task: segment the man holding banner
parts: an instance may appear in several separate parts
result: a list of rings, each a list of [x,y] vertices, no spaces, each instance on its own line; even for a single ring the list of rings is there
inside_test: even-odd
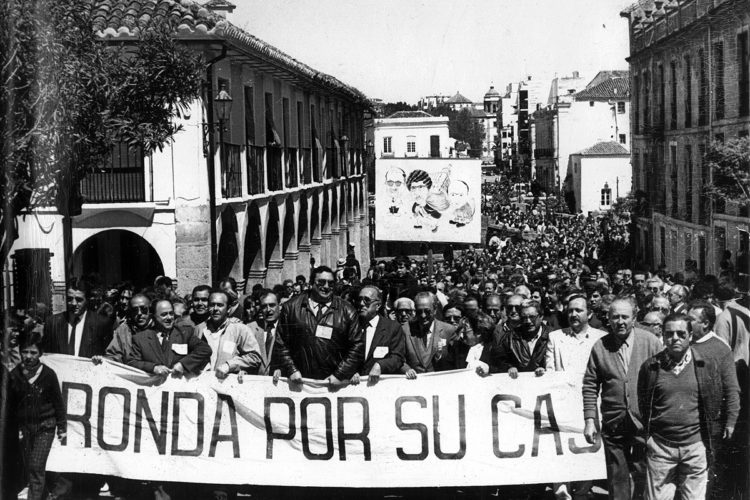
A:
[[[319,266],[313,270],[311,277],[311,290],[288,301],[282,305],[280,320],[281,332],[276,336],[272,363],[273,367],[279,367],[284,375],[292,382],[299,382],[303,377],[324,380],[334,387],[344,385],[360,368],[363,362],[365,340],[358,326],[357,314],[353,307],[342,298],[334,297],[335,276],[333,271],[327,266]]]

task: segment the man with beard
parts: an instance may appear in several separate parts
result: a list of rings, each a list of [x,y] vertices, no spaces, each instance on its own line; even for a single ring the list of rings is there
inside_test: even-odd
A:
[[[642,497],[645,484],[644,442],[642,436],[642,425],[637,396],[638,371],[643,363],[661,350],[661,343],[652,333],[634,328],[636,308],[635,300],[629,298],[616,299],[611,305],[609,312],[610,333],[598,340],[592,348],[583,380],[582,391],[585,423],[584,435],[588,443],[595,444],[599,437],[597,402],[601,393],[601,436],[604,446],[607,471],[608,490],[612,499],[623,500]],[[633,484],[631,489],[631,473]]]
[[[520,306],[518,326],[511,332],[503,336],[488,349],[483,350],[481,360],[484,364],[478,372],[482,375],[489,373],[508,373],[511,378],[517,378],[519,372],[535,372],[538,377],[544,373],[545,357],[549,335],[549,328],[542,324],[542,311],[539,303],[531,300],[524,300]]]
[[[272,366],[278,366],[283,374],[293,383],[300,382],[303,377],[324,380],[332,387],[344,385],[362,366],[364,355],[364,339],[358,326],[357,313],[351,305],[333,293],[336,284],[334,272],[328,266],[320,266],[315,268],[311,274],[312,286],[309,293],[304,293],[284,303],[281,309],[280,322],[282,329],[275,339]]]
[[[377,383],[382,374],[400,374],[405,356],[405,336],[400,324],[378,314],[379,309],[382,303],[382,295],[380,290],[373,286],[365,286],[360,290],[357,302],[359,318],[359,324],[365,339],[365,360],[359,373],[354,375],[351,379],[351,383],[357,385],[360,381],[360,377],[367,377],[369,386]]]
[[[253,333],[259,346],[261,346],[261,364],[258,371],[258,375],[270,375],[271,371],[271,361],[275,342],[275,338],[278,332],[278,320],[280,312],[279,297],[271,291],[266,289],[261,292],[259,297],[260,305],[256,321],[252,321],[248,326]],[[279,378],[280,372],[274,377]]]
[[[442,356],[450,344],[454,342],[456,329],[452,326],[439,320],[435,319],[437,299],[431,292],[419,292],[414,299],[416,315],[413,321],[402,326],[406,337],[406,360],[401,369],[408,379],[415,379],[418,373],[422,373],[435,371],[434,363]]]
[[[191,329],[185,329],[175,326],[173,306],[169,300],[161,299],[152,304],[151,310],[154,321],[154,327],[137,333],[133,340],[131,358],[128,362],[129,365],[147,372],[166,378],[169,374],[178,377],[186,373],[198,374],[211,359],[211,348],[206,341],[198,338]]]
[[[255,374],[261,365],[261,353],[255,337],[247,326],[242,323],[229,320],[229,297],[225,291],[214,291],[209,296],[209,316],[206,322],[196,326],[194,332],[197,337],[205,340],[211,348],[212,353],[207,369],[214,369],[217,378],[222,379],[227,377],[231,373],[245,372]]]
[[[118,326],[115,330],[113,338],[106,350],[104,357],[110,360],[126,364],[129,361],[133,338],[137,333],[146,329],[152,327],[152,319],[150,311],[151,300],[143,294],[136,294],[131,298],[127,312],[127,321]],[[98,363],[102,361],[102,356],[92,356],[92,361]]]

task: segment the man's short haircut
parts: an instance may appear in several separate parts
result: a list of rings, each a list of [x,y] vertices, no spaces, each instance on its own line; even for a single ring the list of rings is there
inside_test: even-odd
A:
[[[687,325],[687,331],[692,332],[691,318],[687,314],[681,313],[672,313],[667,315],[663,322],[663,327],[665,327],[667,323],[672,322],[684,321]]]
[[[210,301],[210,296],[214,294],[220,294],[225,296],[226,302],[228,306],[230,302],[230,299],[228,293],[220,289],[211,289],[210,293],[209,294],[209,299]]]
[[[120,283],[117,288],[118,292],[118,294],[122,294],[122,292],[127,291],[133,292],[134,291],[134,287],[132,283],[128,281],[127,281]]]
[[[170,277],[166,276],[160,276],[155,280],[154,285],[156,287],[164,287],[169,288],[171,289],[173,285],[172,279]]]
[[[191,297],[195,297],[196,293],[207,292],[211,292],[212,288],[208,285],[202,284],[204,285],[199,285],[193,288],[191,295]]]
[[[376,300],[377,300],[382,303],[383,297],[382,291],[378,287],[374,285],[369,284],[364,286],[360,289],[360,292],[366,289],[370,289],[374,291],[375,293]]]
[[[399,309],[408,309],[413,311],[415,308],[414,301],[407,297],[402,297],[394,300],[394,309],[398,310]]]
[[[323,265],[314,268],[311,273],[311,277],[310,281],[313,282],[320,274],[324,273],[328,273],[332,274],[334,282],[336,281],[336,275],[334,271],[330,267]]]
[[[154,300],[153,300],[150,305],[150,312],[154,317],[156,316],[156,312],[155,312],[157,307],[159,303],[165,302],[169,304],[172,308],[174,308],[171,301],[169,299],[165,298],[158,298]]]
[[[536,310],[537,314],[541,316],[543,313],[542,308],[540,302],[534,300],[528,299],[523,301],[521,305],[521,309],[532,308]]]
[[[140,299],[145,299],[147,302],[146,306],[149,306],[152,301],[150,297],[143,293],[135,293],[130,299],[128,303],[129,307],[133,300]]]
[[[296,276],[295,281],[301,281],[304,283],[308,282],[305,276],[300,274]]]
[[[497,299],[501,307],[502,307],[502,297],[500,294],[494,293],[490,293],[485,296],[483,301],[483,305],[486,307],[487,303],[489,299]]]
[[[431,301],[432,307],[434,311],[436,308],[437,303],[436,296],[431,292],[424,291],[417,293],[415,296],[414,302],[416,303],[419,299],[423,299],[426,298]]]
[[[258,300],[261,301],[265,298],[270,295],[274,295],[275,300],[276,299],[278,305],[279,298],[277,293],[270,289],[265,289],[261,290],[258,296]]]
[[[585,295],[584,295],[580,293],[574,293],[572,294],[566,298],[565,302],[566,308],[568,304],[574,300],[582,300],[587,311],[588,311],[588,301]]]
[[[39,349],[40,355],[44,353],[43,337],[43,333],[39,331],[33,330],[28,330],[24,329],[18,336],[18,349],[22,350],[28,347],[35,346]]]
[[[694,309],[701,311],[700,316],[700,321],[707,321],[709,324],[708,328],[711,330],[713,329],[716,319],[716,314],[713,305],[708,302],[704,300],[697,300],[692,302],[688,306],[688,311]]]
[[[237,290],[237,283],[235,279],[231,277],[224,277],[220,282],[220,286],[225,284],[229,284],[231,289],[236,292]]]
[[[638,311],[638,305],[636,300],[633,296],[629,295],[619,295],[614,299],[610,305],[609,312],[610,312],[615,304],[619,302],[624,302],[630,305],[632,309],[634,316]]]
[[[83,278],[72,278],[68,283],[67,289],[72,289],[78,291],[83,292],[87,300],[91,297],[93,290],[92,284],[87,280]]]
[[[427,188],[430,189],[432,186],[432,181],[429,175],[426,171],[420,169],[416,169],[410,172],[406,180],[407,188],[411,189],[412,184],[416,182],[424,182]]]
[[[445,314],[448,310],[452,309],[456,309],[460,311],[462,316],[464,315],[465,311],[464,305],[462,303],[453,301],[450,301],[446,303],[446,304],[442,309],[443,314]]]

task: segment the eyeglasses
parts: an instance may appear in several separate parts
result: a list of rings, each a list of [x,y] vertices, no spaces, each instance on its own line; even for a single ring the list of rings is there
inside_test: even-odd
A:
[[[536,319],[540,316],[536,315],[528,316],[524,316],[522,315],[521,317],[521,321],[536,321]]]
[[[507,305],[504,307],[508,310],[511,310],[520,311],[521,307],[521,305]]]
[[[149,312],[149,307],[147,306],[134,306],[130,308],[130,309],[133,314],[140,313],[144,314]]]
[[[403,181],[396,181],[390,180],[385,183],[390,187],[395,187],[393,186],[400,187],[401,187],[403,183],[401,182]]]
[[[430,308],[419,308],[414,311],[418,314],[428,314],[428,315],[433,313],[433,310]]]
[[[665,338],[670,338],[674,336],[675,333],[679,338],[684,339],[688,338],[689,332],[685,331],[666,331],[662,333]]]
[[[657,322],[653,323],[644,323],[646,322],[640,324],[644,325],[643,326],[655,328],[657,327],[661,327],[662,325],[662,324]]]
[[[320,287],[328,285],[331,286],[335,283],[335,280],[317,279],[316,278],[315,283],[315,284]]]
[[[412,309],[397,309],[396,312],[398,314],[410,314],[414,312]]]
[[[374,303],[379,302],[377,299],[371,299],[368,297],[363,296],[359,296],[356,301],[357,303],[361,303],[367,306],[368,306]]]

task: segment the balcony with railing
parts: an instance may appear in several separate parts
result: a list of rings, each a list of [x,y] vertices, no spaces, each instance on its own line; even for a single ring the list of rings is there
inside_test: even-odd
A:
[[[327,179],[339,177],[338,169],[337,152],[336,148],[327,148],[326,153],[326,166],[325,171]]]
[[[293,188],[299,185],[298,153],[298,148],[287,148],[285,157],[286,183],[286,188]]]
[[[340,148],[339,151],[338,163],[339,167],[339,176],[343,175],[348,177],[349,173],[349,165],[347,161],[347,154],[345,148]]]
[[[268,187],[269,191],[279,191],[284,188],[283,181],[282,148],[275,146],[268,146],[266,149],[268,169]]]
[[[242,197],[241,152],[241,145],[221,144],[221,151],[222,155],[221,162],[222,197],[226,198],[233,198]]]
[[[534,151],[534,155],[535,159],[544,158],[553,158],[554,156],[554,152],[555,152],[554,148],[536,148]]]
[[[264,149],[263,147],[248,145],[246,149],[248,188],[248,193],[251,195],[260,194],[265,191],[265,172]]]
[[[145,164],[142,149],[130,149],[126,143],[119,143],[113,146],[111,154],[107,163],[93,172],[88,173],[81,182],[80,189],[86,203],[118,203],[141,202],[147,201],[146,194]]]
[[[322,178],[322,160],[321,158],[322,154],[322,150],[316,147],[311,148],[312,166],[312,174],[314,182],[321,182]]]

